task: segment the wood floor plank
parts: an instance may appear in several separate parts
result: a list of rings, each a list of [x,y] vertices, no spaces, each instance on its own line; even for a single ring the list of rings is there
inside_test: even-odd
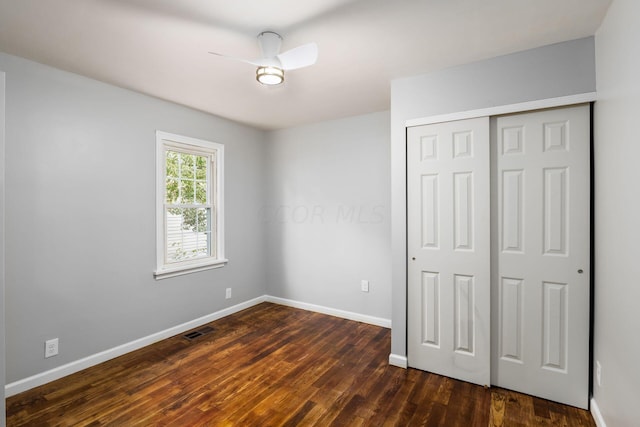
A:
[[[490,412],[490,427],[501,427],[505,426],[505,423],[506,397],[503,393],[492,393]]]
[[[7,399],[7,426],[14,426],[370,426],[490,426],[501,427],[524,426],[562,426],[595,427],[589,412],[498,388],[489,389],[418,370],[389,366],[390,334],[388,329],[279,305],[264,303],[208,324],[213,330],[207,334],[190,341],[179,335]]]

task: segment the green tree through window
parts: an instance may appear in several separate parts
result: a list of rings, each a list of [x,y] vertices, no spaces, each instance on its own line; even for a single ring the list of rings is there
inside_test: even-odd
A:
[[[208,206],[209,180],[209,157],[195,154],[171,150],[166,150],[165,199],[167,207],[167,261],[174,262],[194,258],[211,255],[211,210]]]

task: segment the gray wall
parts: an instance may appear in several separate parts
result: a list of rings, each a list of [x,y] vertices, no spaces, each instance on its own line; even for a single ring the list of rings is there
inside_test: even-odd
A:
[[[7,381],[12,382],[166,329],[264,294],[266,290],[263,234],[260,214],[264,192],[264,133],[239,124],[8,55],[0,54],[0,70],[6,72],[6,347]],[[230,263],[223,268],[157,281],[152,277],[155,266],[155,133],[157,129],[225,144],[226,253]],[[60,337],[60,355],[47,359],[43,357],[45,339]],[[224,288],[232,286],[234,298],[226,301]]]
[[[390,296],[389,111],[266,133],[222,119],[5,54],[0,54],[0,70],[7,72],[6,220],[7,224],[6,285],[7,383],[17,381],[268,293],[275,296],[386,319],[391,318]],[[155,265],[155,136],[155,129],[225,143],[226,250],[230,263],[224,268],[156,281],[152,275]],[[60,339],[60,356],[48,359],[43,358],[43,341],[56,337]],[[360,279],[370,280],[370,293],[360,292]],[[232,286],[234,299],[224,300],[224,288]]]
[[[406,166],[405,121],[411,119],[497,106],[595,91],[594,41],[592,37],[543,47],[417,76],[394,80],[391,86],[391,106],[392,264],[392,325],[392,354],[406,357]]]
[[[271,295],[387,319],[391,317],[390,252],[389,111],[270,132],[268,136],[268,196],[264,211],[264,220],[267,224],[268,291]],[[370,293],[362,293],[359,284],[362,279],[370,280]]]
[[[607,425],[613,427],[640,426],[640,339],[638,334],[640,330],[640,293],[638,260],[640,236],[640,204],[637,187],[640,177],[638,162],[640,158],[640,138],[637,133],[640,114],[640,27],[640,3],[636,0],[614,0],[602,25],[596,35],[596,55],[598,100],[595,105],[595,253],[595,307],[594,358],[601,362],[601,387],[594,380],[594,398]]]
[[[5,148],[4,136],[5,100],[5,74],[0,71],[0,321],[0,417],[0,427],[5,427],[5,391],[4,387],[5,383],[5,308],[4,300],[5,286],[5,245],[4,222],[5,203],[4,202],[4,180],[5,158],[4,152]]]

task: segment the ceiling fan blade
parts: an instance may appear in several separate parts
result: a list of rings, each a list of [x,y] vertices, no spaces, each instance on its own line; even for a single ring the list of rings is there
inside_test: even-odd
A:
[[[214,52],[207,52],[213,55],[228,59],[242,62],[258,66],[267,66],[271,65],[271,61],[265,58],[259,59],[247,59],[236,57],[231,56]]]
[[[277,57],[282,65],[282,70],[291,70],[306,67],[316,63],[318,55],[318,48],[316,43],[310,43],[292,49],[278,55]]]

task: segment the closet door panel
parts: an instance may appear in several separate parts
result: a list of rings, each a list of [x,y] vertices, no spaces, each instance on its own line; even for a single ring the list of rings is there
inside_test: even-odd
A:
[[[408,364],[412,367],[487,386],[490,381],[490,250],[489,217],[490,204],[489,143],[489,118],[481,118],[412,128],[408,129],[408,282]]]
[[[589,105],[582,105],[492,118],[494,165],[494,194],[497,198],[498,234],[493,250],[493,305],[498,311],[494,329],[497,341],[493,343],[492,384],[574,406],[586,408],[588,404],[589,317],[590,179],[590,144]]]

